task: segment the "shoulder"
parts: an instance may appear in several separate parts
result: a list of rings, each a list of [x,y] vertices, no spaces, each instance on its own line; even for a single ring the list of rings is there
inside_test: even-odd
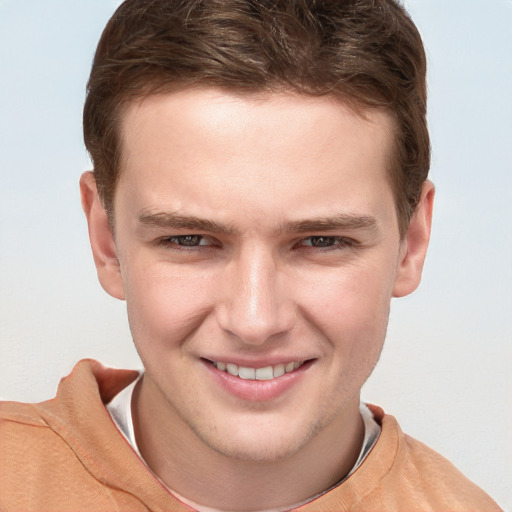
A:
[[[0,402],[0,438],[1,454],[0,463],[2,467],[9,468],[9,474],[15,473],[18,466],[26,463],[28,453],[37,453],[42,445],[47,445],[50,439],[58,443],[59,439],[57,435],[48,426],[44,419],[38,412],[35,406],[36,405],[12,402]],[[2,470],[2,474],[8,474]]]
[[[5,401],[1,401],[0,404],[0,424],[2,428],[15,427],[22,428],[23,426],[44,427],[47,425],[45,423],[33,404]]]
[[[367,458],[357,471],[343,483],[310,504],[304,510],[390,511],[407,511],[436,512],[440,511],[461,512],[477,511],[482,512],[500,512],[500,508],[486,493],[468,479],[448,460],[424,444],[403,433],[394,417],[386,414],[378,407],[370,406],[375,418],[382,426],[381,436]]]
[[[104,401],[136,376],[138,372],[109,371],[97,363],[86,361],[78,364],[70,375],[61,381],[56,398],[36,404],[9,402],[0,402],[0,472],[2,476],[0,488],[0,510],[109,510],[114,509],[133,510],[141,508],[139,500],[131,499],[126,492],[115,491],[105,484],[105,473],[110,474],[103,460],[106,456],[126,468],[126,460],[136,460],[111,420],[104,406]]]
[[[5,510],[31,510],[31,500],[40,507],[47,506],[58,506],[58,502],[41,501],[40,496],[44,490],[49,491],[55,498],[62,494],[60,488],[63,483],[68,483],[71,477],[74,482],[79,481],[87,485],[88,479],[82,466],[71,448],[64,438],[50,426],[38,409],[36,404],[26,404],[10,402],[0,403],[0,472],[2,479],[0,490],[0,509]]]
[[[419,441],[405,434],[401,434],[401,439],[393,470],[389,477],[390,482],[397,485],[403,485],[414,488],[414,495],[419,499],[430,504],[431,510],[467,511],[471,510],[486,511],[500,511],[498,505],[481,489],[471,481],[448,460],[438,453]]]
[[[1,453],[0,464],[4,467],[9,468],[9,474],[16,474],[16,468],[22,465],[26,466],[29,454],[34,458],[48,459],[49,453],[54,454],[53,450],[42,454],[41,448],[61,444],[62,440],[53,429],[49,427],[48,423],[38,410],[37,404],[33,404],[13,402],[0,402],[0,439]]]
[[[500,507],[481,489],[460,472],[453,464],[441,455],[421,442],[403,433],[394,417],[383,413],[379,408],[374,408],[374,413],[380,420],[383,427],[383,435],[396,440],[396,453],[388,452],[387,455],[392,462],[390,470],[382,479],[382,486],[395,491],[404,498],[411,499],[411,505],[421,503],[421,510],[439,510],[462,511],[476,510],[483,511],[500,511]]]

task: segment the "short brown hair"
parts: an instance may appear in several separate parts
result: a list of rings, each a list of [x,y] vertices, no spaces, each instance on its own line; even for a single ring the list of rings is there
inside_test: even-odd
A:
[[[93,162],[98,189],[106,211],[111,214],[120,161],[119,122],[126,106],[136,99],[152,94],[170,92],[182,87],[211,86],[248,93],[259,92],[291,91],[309,95],[334,95],[356,108],[384,108],[394,116],[396,127],[395,145],[390,174],[394,191],[399,227],[402,235],[406,232],[410,217],[416,206],[430,166],[430,146],[426,118],[426,58],[420,35],[405,10],[394,0],[126,0],[116,11],[105,28],[96,52],[88,85],[84,113],[84,139]]]

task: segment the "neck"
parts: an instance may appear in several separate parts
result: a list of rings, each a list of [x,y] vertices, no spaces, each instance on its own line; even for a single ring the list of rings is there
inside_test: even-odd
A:
[[[277,460],[238,460],[220,453],[205,444],[176,413],[160,394],[145,380],[136,388],[132,405],[134,426],[137,443],[142,456],[149,467],[170,490],[198,504],[221,510],[249,511],[285,508],[305,501],[330,488],[346,476],[355,463],[362,445],[364,434],[364,426],[359,413],[359,397],[355,397],[347,406],[342,414],[316,434],[297,452]]]

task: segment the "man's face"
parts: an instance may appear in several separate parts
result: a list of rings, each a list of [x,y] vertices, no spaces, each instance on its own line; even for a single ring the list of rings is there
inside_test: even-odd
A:
[[[208,447],[226,455],[249,460],[276,460],[298,451],[314,437],[339,428],[357,410],[360,389],[377,362],[385,336],[389,307],[408,245],[400,240],[393,195],[387,175],[394,127],[387,113],[372,112],[364,119],[334,99],[282,94],[263,96],[238,96],[210,88],[150,97],[129,108],[122,122],[122,171],[115,197],[116,250],[120,265],[119,291],[112,294],[126,298],[131,332],[146,370],[146,396],[164,420],[193,433]]]

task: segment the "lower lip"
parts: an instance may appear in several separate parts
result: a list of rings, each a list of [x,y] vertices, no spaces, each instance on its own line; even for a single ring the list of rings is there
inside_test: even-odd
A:
[[[244,400],[261,402],[273,400],[287,392],[293,386],[302,378],[307,370],[313,365],[314,361],[312,360],[306,362],[297,369],[281,376],[270,380],[247,380],[231,375],[224,371],[219,370],[210,362],[204,361],[205,366],[211,375],[220,385],[226,391],[235,396]]]

